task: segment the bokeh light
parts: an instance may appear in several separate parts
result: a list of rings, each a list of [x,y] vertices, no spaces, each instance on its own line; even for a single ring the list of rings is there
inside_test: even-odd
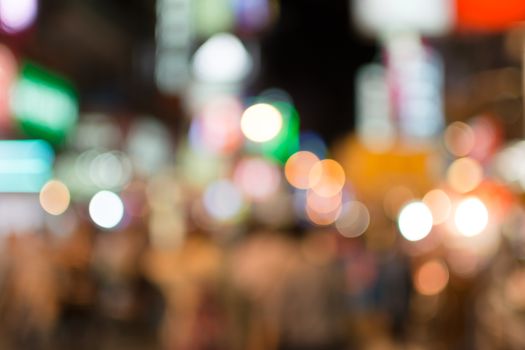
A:
[[[341,214],[337,219],[335,225],[337,230],[342,236],[351,238],[360,236],[367,230],[370,224],[370,214],[368,208],[363,203],[356,201],[350,201],[343,205]]]
[[[478,197],[468,197],[460,202],[455,210],[454,221],[456,228],[461,235],[468,237],[476,236],[485,230],[488,224],[489,214],[485,205]]]
[[[40,203],[43,209],[48,213],[52,215],[59,215],[65,212],[69,206],[70,202],[70,194],[69,190],[65,184],[57,180],[51,180],[45,184],[40,192],[39,197]]]
[[[418,241],[426,237],[431,232],[433,224],[433,218],[430,209],[422,202],[417,201],[407,204],[400,212],[398,220],[398,225],[400,232],[404,238],[410,241]]]
[[[296,188],[301,189],[309,189],[309,174],[314,165],[320,161],[318,157],[314,153],[307,151],[300,151],[290,156],[285,165],[285,176],[287,180],[290,184]]]
[[[414,276],[414,283],[416,291],[419,293],[426,296],[431,296],[436,295],[443,291],[449,282],[449,272],[447,267],[443,261],[439,260],[432,260],[426,262],[417,269]]]
[[[277,136],[281,129],[283,124],[282,116],[278,109],[269,104],[263,103],[259,103],[249,107],[249,108],[244,111],[241,121],[241,128],[244,135],[250,140],[256,142],[266,142],[271,140]]]
[[[337,220],[341,213],[342,206],[340,204],[336,209],[329,212],[320,212],[316,211],[310,207],[306,205],[306,211],[307,217],[310,221],[316,225],[321,226],[325,226],[333,224]]]
[[[242,43],[236,36],[226,33],[220,33],[214,35],[203,44],[196,52],[193,58],[193,73],[198,80],[213,83],[232,83],[239,82],[246,78],[251,71],[253,65],[252,58]]]
[[[98,155],[90,162],[89,169],[89,176],[92,182],[101,189],[112,189],[121,188],[131,180],[132,174],[132,164],[128,157],[125,153],[118,151],[113,151],[109,152],[105,152]]]
[[[120,223],[124,216],[124,206],[120,197],[115,193],[104,190],[105,191],[100,191],[93,196],[89,203],[89,214],[94,223],[102,228],[109,229],[116,227]]]
[[[242,159],[238,164],[234,172],[234,182],[242,191],[246,197],[256,201],[264,201],[276,192],[280,183],[280,170],[276,165],[266,160],[259,158],[248,158],[246,159]]]
[[[447,171],[447,181],[451,188],[460,193],[464,193],[472,191],[480,184],[483,179],[483,170],[479,162],[471,158],[466,157],[455,160],[450,166]]]
[[[432,213],[433,219],[433,224],[438,225],[444,223],[448,218],[451,212],[452,208],[452,203],[448,195],[442,190],[438,189],[435,189],[428,192],[423,198],[423,202],[428,206]]]
[[[204,206],[209,215],[215,219],[221,221],[227,221],[235,218],[240,213],[243,206],[243,197],[240,191],[231,181],[223,179],[224,180],[218,180],[210,184],[205,191],[203,198]]]
[[[38,0],[0,0],[0,27],[5,31],[11,33],[15,33],[23,30],[27,28],[35,21],[38,10]]]
[[[320,196],[330,197],[336,195],[343,187],[346,180],[345,173],[341,165],[336,160],[326,159],[315,164],[311,169],[309,175],[309,187]]]
[[[172,154],[172,148],[171,135],[164,125],[157,120],[150,117],[135,120],[128,131],[126,146],[125,150],[133,164],[135,171],[144,176],[150,176],[164,167],[169,161]]]
[[[468,124],[461,122],[454,122],[446,128],[444,135],[444,142],[445,146],[449,152],[455,156],[459,157],[463,157],[469,154],[473,150],[475,143],[475,134],[472,128]]]
[[[242,105],[238,99],[231,97],[215,98],[208,102],[204,105],[201,112],[193,122],[190,132],[190,142],[195,144],[204,146],[207,151],[218,154],[228,154],[238,149],[241,145],[243,140],[240,125],[240,119],[243,111]]]
[[[342,199],[342,192],[338,192],[338,193],[332,196],[321,196],[313,191],[309,190],[307,193],[306,205],[316,212],[321,213],[328,213],[333,211],[337,209],[341,205]]]

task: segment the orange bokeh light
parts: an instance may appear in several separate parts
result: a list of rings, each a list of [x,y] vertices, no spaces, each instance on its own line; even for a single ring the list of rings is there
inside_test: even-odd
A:
[[[447,285],[449,280],[449,272],[447,266],[440,260],[433,260],[425,263],[416,270],[414,280],[415,287],[418,293],[428,296],[436,295],[443,291]]]
[[[340,192],[344,185],[346,180],[344,171],[341,165],[336,160],[326,159],[315,164],[311,169],[309,175],[309,187],[317,194],[324,197],[330,197],[335,195]]]
[[[307,194],[307,205],[313,210],[320,213],[328,213],[337,209],[341,205],[342,197],[342,192],[338,192],[336,195],[327,197],[318,195],[316,192],[310,190]]]
[[[287,161],[285,167],[285,176],[288,182],[293,186],[299,189],[309,189],[309,174],[314,165],[319,162],[319,158],[313,153],[308,151],[299,151],[291,156]]]

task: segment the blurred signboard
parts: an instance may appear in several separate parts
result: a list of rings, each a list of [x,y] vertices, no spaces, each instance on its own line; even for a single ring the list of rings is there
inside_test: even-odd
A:
[[[525,1],[521,0],[507,0],[503,1],[487,0],[456,0],[456,19],[459,29],[483,31],[502,31],[521,21],[525,20]]]
[[[12,113],[21,130],[29,137],[42,138],[54,144],[61,144],[75,125],[78,117],[78,101],[72,86],[64,79],[32,63],[25,63],[21,68],[19,76],[14,86],[10,102]]]
[[[54,153],[52,147],[46,142],[42,140],[2,140],[0,143],[0,193],[38,193],[46,182],[52,177],[52,168],[54,157]]]
[[[355,17],[355,21],[362,30],[373,34],[399,32],[415,31],[425,35],[437,35],[446,33],[452,27],[453,13],[453,5],[452,0],[359,0],[353,0],[353,6]]]

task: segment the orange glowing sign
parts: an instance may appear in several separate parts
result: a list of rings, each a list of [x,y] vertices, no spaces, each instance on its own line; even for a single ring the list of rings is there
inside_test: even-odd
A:
[[[508,28],[517,22],[525,20],[525,1],[521,0],[507,0],[503,1],[487,0],[456,0],[456,12],[458,27],[461,29],[483,31],[500,31]]]

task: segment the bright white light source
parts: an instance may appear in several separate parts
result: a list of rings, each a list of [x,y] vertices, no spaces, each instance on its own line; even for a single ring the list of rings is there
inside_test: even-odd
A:
[[[259,103],[252,106],[245,110],[242,116],[241,123],[241,128],[244,135],[250,140],[256,142],[267,142],[277,136],[281,129],[283,122],[281,113],[276,108],[271,105],[263,103]]]
[[[426,237],[431,231],[433,223],[433,218],[430,209],[422,202],[412,202],[404,207],[399,214],[398,225],[400,231],[404,238],[410,241],[418,241]]]
[[[482,201],[475,197],[469,197],[460,202],[457,207],[455,212],[454,221],[456,227],[460,234],[467,237],[475,236],[479,234],[487,227],[488,221],[488,210]]]
[[[122,201],[118,195],[109,191],[100,191],[94,195],[89,204],[89,213],[92,220],[100,227],[108,229],[113,228],[119,224],[124,215],[124,206]]]
[[[243,199],[241,193],[234,184],[227,180],[220,180],[213,183],[209,186],[204,194],[204,205],[208,213],[214,218],[220,220],[229,220],[234,218],[241,211],[243,204]]]
[[[21,31],[30,26],[34,21],[36,17],[38,9],[38,0],[0,0],[0,24],[1,28],[8,32],[13,33]]]
[[[356,21],[361,28],[368,31],[372,31],[376,33],[382,32],[417,31],[430,35],[441,34],[450,29],[453,19],[453,7],[451,1],[435,0],[398,0],[394,1],[386,0],[356,0],[352,2],[354,5],[354,12],[357,16]]]
[[[221,33],[213,36],[200,47],[196,52],[193,59],[193,73],[198,80],[215,83],[232,83],[242,81],[250,72],[253,65],[251,57],[239,39],[233,35],[225,33]]]

